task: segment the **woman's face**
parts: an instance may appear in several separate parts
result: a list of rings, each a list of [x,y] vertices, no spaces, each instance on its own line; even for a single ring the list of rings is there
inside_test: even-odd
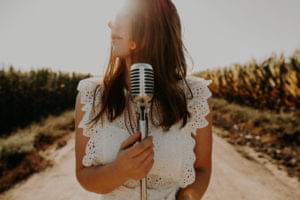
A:
[[[111,31],[112,53],[117,57],[122,57],[122,58],[126,57],[130,54],[130,50],[133,50],[135,47],[135,43],[132,41],[130,41],[130,16],[128,12],[129,11],[126,7],[126,5],[123,5],[116,13],[113,19],[108,21],[108,25],[111,30]]]

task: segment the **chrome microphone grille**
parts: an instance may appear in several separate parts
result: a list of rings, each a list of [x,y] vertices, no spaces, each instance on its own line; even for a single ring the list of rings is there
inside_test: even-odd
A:
[[[136,63],[131,66],[130,74],[131,94],[131,95],[134,101],[147,102],[152,99],[154,91],[154,76],[153,69],[151,65],[146,63]]]

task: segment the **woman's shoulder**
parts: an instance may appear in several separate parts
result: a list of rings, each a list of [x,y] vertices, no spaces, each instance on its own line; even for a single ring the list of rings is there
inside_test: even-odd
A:
[[[82,79],[78,82],[77,89],[79,91],[81,91],[85,89],[89,89],[87,87],[93,88],[97,86],[98,85],[100,85],[102,78],[101,76],[92,76],[94,77],[89,77]]]
[[[209,86],[212,82],[212,80],[210,79],[204,79],[204,78],[191,75],[188,75],[186,78],[187,83],[193,94],[193,96],[199,97],[203,97],[210,96],[211,94],[211,92]],[[188,89],[184,91],[186,91],[188,96],[190,96],[190,93]]]
[[[92,117],[94,117],[95,113],[93,112],[97,110],[99,106],[96,106],[97,109],[93,110],[93,104],[95,105],[99,105],[101,98],[98,97],[100,91],[96,90],[98,85],[101,85],[101,77],[97,76],[92,76],[94,77],[90,77],[82,79],[78,82],[77,88],[78,92],[76,100],[76,104],[77,106],[77,101],[81,103],[83,105],[80,107],[76,107],[76,110],[80,110],[85,112],[84,113],[81,119],[78,124],[79,124],[78,127],[83,129],[83,135],[90,137],[94,134],[94,129],[90,129],[88,123]],[[96,98],[94,98],[95,96],[96,94]]]
[[[101,84],[102,78],[101,76],[92,76],[94,77],[90,77],[82,79],[78,82],[77,89],[79,93],[81,100],[81,102],[85,104],[90,103],[91,103],[95,94],[98,95],[99,95],[100,90],[99,90],[103,84]],[[97,91],[94,90],[98,89],[97,90]],[[100,99],[98,98],[97,98],[98,100]]]
[[[193,75],[188,75],[187,74],[186,79],[188,82],[192,82],[196,83],[194,82],[201,83],[199,82],[205,83],[209,83],[213,81],[210,79],[206,79],[202,77]]]
[[[212,83],[212,80],[194,76],[190,76],[186,78],[188,84],[193,94],[192,98],[189,90],[184,90],[187,91],[188,103],[188,108],[192,115],[191,118],[188,119],[188,123],[186,125],[181,131],[191,133],[196,134],[195,128],[201,128],[206,127],[209,123],[206,117],[211,110],[209,105],[208,100],[212,95],[212,93],[209,87],[210,83]]]

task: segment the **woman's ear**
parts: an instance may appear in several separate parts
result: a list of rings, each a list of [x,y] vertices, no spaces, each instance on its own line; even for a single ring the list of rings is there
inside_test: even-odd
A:
[[[132,50],[136,49],[136,43],[133,41],[131,41],[130,44],[130,49]]]

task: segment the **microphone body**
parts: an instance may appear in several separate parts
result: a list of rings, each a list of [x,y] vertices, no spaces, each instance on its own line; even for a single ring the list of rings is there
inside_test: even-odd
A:
[[[137,122],[138,126],[138,130],[141,134],[140,143],[144,138],[148,137],[148,116],[151,99],[152,101],[154,90],[154,76],[153,69],[151,65],[146,63],[136,63],[131,66],[130,73],[130,79],[131,97],[136,106],[136,111],[138,115]],[[141,200],[147,200],[147,177],[140,180],[140,188]]]

